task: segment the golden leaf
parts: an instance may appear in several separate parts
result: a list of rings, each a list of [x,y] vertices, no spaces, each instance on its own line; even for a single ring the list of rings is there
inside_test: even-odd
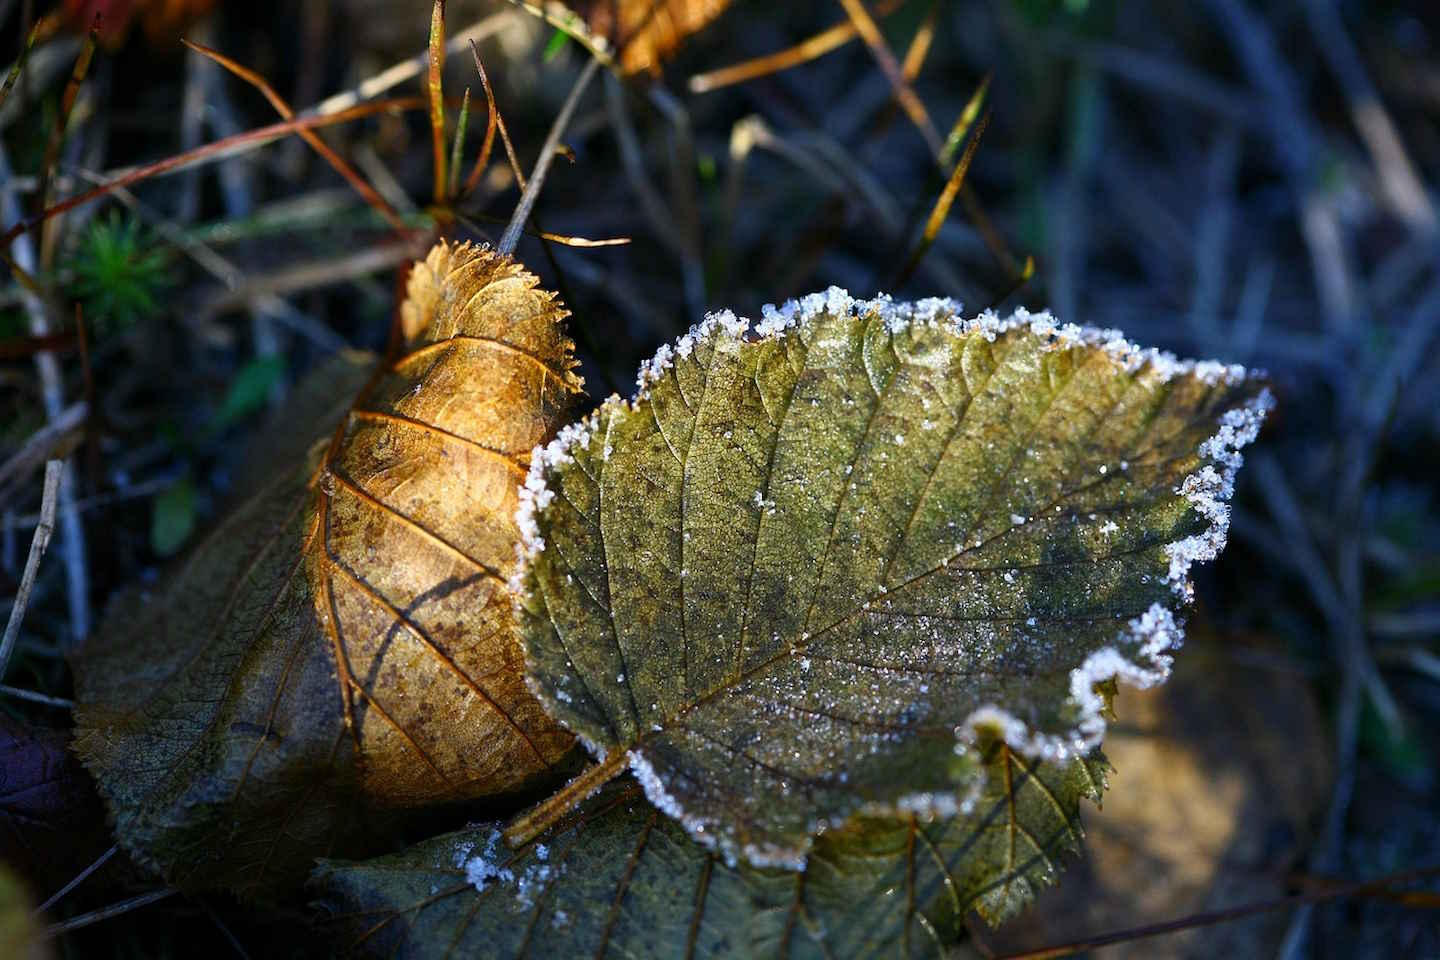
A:
[[[271,484],[240,505],[158,595],[142,606],[123,602],[77,663],[78,749],[100,783],[124,846],[180,886],[229,886],[253,896],[302,878],[315,854],[358,845],[374,812],[512,793],[543,779],[569,751],[572,738],[549,719],[525,686],[507,582],[515,562],[517,489],[524,479],[531,449],[557,428],[580,387],[558,300],[514,261],[483,248],[440,244],[413,271],[402,316],[409,340],[400,358],[373,372],[340,423],[294,424],[307,437],[324,436],[302,464],[275,463]],[[353,358],[324,374],[353,384],[358,369]]]

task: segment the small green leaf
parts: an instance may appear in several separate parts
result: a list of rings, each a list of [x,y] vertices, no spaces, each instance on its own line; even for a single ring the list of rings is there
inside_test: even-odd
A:
[[[171,556],[182,547],[194,531],[197,511],[196,491],[192,482],[188,476],[182,478],[154,498],[150,539],[152,550],[160,556]]]
[[[243,366],[230,383],[225,397],[210,426],[211,432],[219,434],[245,417],[263,408],[276,384],[285,376],[285,359],[277,355],[268,355],[255,358]]]
[[[437,837],[395,855],[360,863],[323,861],[311,880],[323,907],[346,938],[341,945],[365,954],[407,960],[449,956],[788,957],[938,956],[963,936],[963,916],[974,908],[994,924],[1013,914],[1055,876],[1058,859],[1079,847],[1079,799],[1099,799],[1106,765],[1097,755],[1058,765],[1026,761],[1000,742],[988,749],[986,786],[954,816],[939,819],[913,815],[857,818],[818,839],[803,873],[732,865],[688,838],[677,824],[654,808],[631,781],[609,788],[537,841],[509,852],[492,826]]]
[[[1189,594],[1188,568],[1222,548],[1239,448],[1255,437],[1271,398],[1242,368],[1189,363],[1132,346],[1115,333],[1056,326],[1046,314],[959,321],[949,301],[858,302],[834,289],[767,312],[753,339],[732,313],[717,313],[645,366],[635,400],[613,399],[535,455],[520,508],[525,560],[519,579],[529,677],[549,710],[617,768],[629,764],[652,802],[732,861],[799,867],[814,835],[860,812],[947,808],[976,779],[972,744],[980,731],[995,730],[1025,756],[1062,759],[1092,750],[1106,729],[1096,684],[1114,677],[1144,686],[1164,680],[1180,631],[1170,612]]]
[[[555,29],[552,34],[542,54],[542,61],[549,64],[566,46],[571,38],[563,30]]]

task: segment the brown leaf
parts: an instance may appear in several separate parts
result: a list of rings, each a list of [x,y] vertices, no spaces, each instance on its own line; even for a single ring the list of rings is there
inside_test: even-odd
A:
[[[440,244],[412,271],[403,321],[411,339],[402,356],[378,371],[340,422],[294,429],[330,438],[315,444],[302,464],[278,463],[271,483],[232,514],[157,596],[141,607],[120,608],[77,663],[78,750],[98,779],[123,845],[179,886],[229,886],[253,896],[302,879],[314,855],[363,846],[368,813],[507,794],[532,787],[569,753],[572,738],[549,719],[525,687],[506,581],[515,562],[517,492],[533,446],[554,432],[581,386],[561,324],[566,311],[516,263],[483,248]]]
[[[585,19],[591,33],[608,41],[612,48],[618,51],[617,60],[623,73],[630,74],[645,71],[657,71],[661,61],[668,57],[692,34],[706,27],[729,6],[730,0],[571,0],[566,4]]]
[[[88,774],[66,748],[67,735],[60,731],[29,726],[0,716],[0,858],[42,891],[59,886],[103,852],[110,842],[103,825],[103,809]]]

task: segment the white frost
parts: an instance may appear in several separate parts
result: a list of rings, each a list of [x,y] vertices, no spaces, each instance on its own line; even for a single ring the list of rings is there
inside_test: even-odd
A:
[[[761,321],[755,325],[729,311],[713,312],[641,366],[635,395],[628,402],[612,396],[601,408],[533,452],[529,474],[519,492],[519,566],[511,582],[518,609],[524,602],[525,570],[545,549],[540,520],[556,497],[546,480],[590,445],[595,434],[613,418],[637,409],[678,364],[691,363],[700,348],[732,350],[747,341],[776,341],[805,332],[824,315],[873,316],[894,336],[916,327],[946,327],[961,336],[979,335],[992,342],[1012,331],[1026,331],[1042,339],[1048,350],[1083,344],[1105,351],[1130,373],[1141,371],[1158,383],[1189,375],[1208,385],[1237,385],[1251,375],[1243,367],[1210,361],[1189,361],[1132,343],[1119,332],[1059,323],[1049,312],[1032,313],[1021,307],[1005,318],[989,310],[965,319],[960,303],[941,297],[904,303],[883,294],[860,301],[836,286],[824,291],[761,309]],[[1172,651],[1182,643],[1181,627],[1167,608],[1159,603],[1126,624],[1110,645],[1091,653],[1070,674],[1066,730],[1040,732],[996,703],[973,710],[955,730],[957,751],[965,751],[984,727],[993,730],[1020,753],[1050,759],[1070,758],[1094,749],[1104,734],[1103,702],[1094,685],[1113,678],[1142,687],[1162,682],[1169,675]],[[1190,596],[1189,570],[1195,562],[1213,559],[1225,544],[1235,475],[1242,462],[1240,450],[1254,439],[1274,399],[1263,389],[1251,402],[1222,416],[1218,432],[1199,447],[1201,466],[1176,488],[1206,521],[1206,530],[1168,545],[1168,582],[1181,599]],[[627,753],[627,763],[652,803],[679,822],[698,842],[718,850],[731,863],[742,857],[751,863],[803,869],[805,857],[792,851],[736,845],[719,823],[706,821],[686,811],[648,759],[636,748]],[[973,799],[944,794],[914,794],[898,801],[901,809],[943,817],[965,809]],[[466,878],[479,886],[503,876],[487,856],[465,859]],[[774,504],[757,490],[754,505],[770,514]],[[530,686],[551,707],[550,694],[528,674]],[[606,748],[581,736],[590,752],[603,760]],[[1109,520],[1099,528],[1106,536],[1120,531],[1118,525]],[[1009,518],[1016,526],[1029,521],[1016,513]],[[569,695],[557,690],[552,695],[569,703]],[[904,444],[905,435],[896,433],[895,444]],[[931,430],[935,424],[927,419],[921,429]]]

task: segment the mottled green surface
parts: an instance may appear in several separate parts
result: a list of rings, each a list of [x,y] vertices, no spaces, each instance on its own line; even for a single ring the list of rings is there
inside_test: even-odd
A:
[[[370,955],[417,960],[434,957],[847,957],[934,956],[963,937],[962,916],[973,907],[996,923],[1023,907],[1038,886],[1054,879],[1059,856],[1079,846],[1078,800],[1099,797],[1105,764],[1097,757],[1057,765],[1033,763],[996,744],[988,755],[988,784],[966,815],[931,821],[910,817],[859,818],[819,838],[804,873],[731,866],[687,837],[677,824],[650,805],[632,782],[607,790],[551,833],[513,853],[490,826],[431,839],[395,856],[360,863],[324,862],[311,882],[343,948]]]
[[[531,538],[523,588],[528,667],[548,710],[603,751],[626,750],[651,800],[711,845],[759,864],[796,863],[815,829],[857,812],[943,804],[974,775],[966,742],[979,708],[1002,707],[1010,743],[1056,757],[1097,740],[1097,710],[1072,699],[1072,670],[1098,681],[1121,670],[1152,681],[1165,675],[1164,647],[1179,636],[1166,614],[1186,589],[1182,558],[1224,538],[1180,489],[1186,477],[1210,465],[1221,486],[1236,465],[1224,443],[1199,452],[1222,422],[1257,425],[1260,387],[1236,369],[1193,369],[1076,328],[1058,336],[1047,321],[956,323],[944,311],[914,323],[833,297],[808,299],[787,331],[747,340],[731,317],[710,319],[648,369],[638,401],[613,400],[535,460],[521,526]]]

